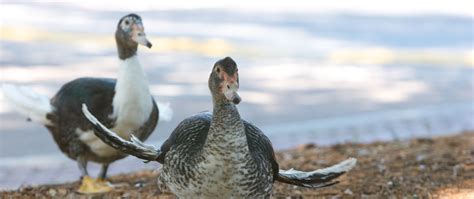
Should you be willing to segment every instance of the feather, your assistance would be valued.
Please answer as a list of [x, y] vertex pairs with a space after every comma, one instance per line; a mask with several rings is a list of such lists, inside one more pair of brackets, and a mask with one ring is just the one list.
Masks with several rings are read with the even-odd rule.
[[7, 103], [11, 105], [14, 109], [23, 115], [36, 122], [38, 122], [44, 125], [52, 125], [52, 122], [46, 117], [48, 113], [52, 113], [54, 109], [51, 105], [48, 97], [37, 93], [30, 88], [29, 87], [12, 85], [13, 84], [2, 84], [2, 90], [5, 97]]
[[339, 182], [332, 182], [330, 181], [340, 176], [353, 168], [357, 164], [357, 159], [353, 158], [348, 159], [343, 161], [333, 166], [309, 172], [305, 172], [292, 169], [286, 170], [280, 170], [278, 175], [277, 180], [278, 181], [289, 184], [312, 188], [318, 188], [332, 185]]
[[159, 120], [162, 121], [171, 121], [171, 120], [173, 116], [173, 109], [171, 107], [169, 102], [164, 103], [157, 101], [156, 103], [158, 107], [159, 111]]
[[95, 129], [94, 133], [98, 137], [104, 142], [116, 149], [124, 153], [129, 154], [134, 156], [145, 160], [152, 161], [156, 160], [161, 153], [158, 149], [153, 146], [145, 144], [142, 142], [132, 134], [130, 141], [124, 139], [119, 136], [114, 132], [110, 130], [106, 127], [93, 115], [89, 111], [86, 104], [82, 104], [82, 111], [85, 116], [91, 123]]

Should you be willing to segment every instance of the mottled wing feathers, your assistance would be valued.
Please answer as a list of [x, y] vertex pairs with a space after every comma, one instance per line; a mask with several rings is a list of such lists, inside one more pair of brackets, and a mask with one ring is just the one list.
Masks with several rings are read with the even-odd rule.
[[157, 160], [158, 162], [163, 164], [165, 160], [166, 153], [170, 151], [174, 147], [179, 145], [184, 154], [185, 153], [190, 155], [200, 150], [203, 146], [207, 137], [212, 118], [212, 114], [208, 112], [202, 112], [187, 118], [180, 123], [171, 134], [169, 138], [165, 141], [161, 147], [161, 153]]
[[273, 175], [274, 182], [278, 176], [279, 166], [276, 160], [274, 152], [273, 147], [270, 141], [263, 132], [254, 125], [244, 120], [243, 121], [244, 125], [248, 144], [250, 152], [254, 159], [258, 162], [267, 162], [271, 164]]

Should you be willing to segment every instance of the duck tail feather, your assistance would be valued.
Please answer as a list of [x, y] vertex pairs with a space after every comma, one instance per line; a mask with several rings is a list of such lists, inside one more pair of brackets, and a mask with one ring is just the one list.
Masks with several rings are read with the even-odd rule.
[[47, 117], [47, 113], [52, 113], [54, 109], [50, 102], [48, 97], [44, 95], [37, 93], [30, 88], [25, 86], [21, 86], [10, 84], [2, 84], [2, 89], [4, 96], [6, 102], [14, 109], [21, 114], [25, 116], [33, 121], [38, 122], [44, 125], [52, 125], [52, 123]]

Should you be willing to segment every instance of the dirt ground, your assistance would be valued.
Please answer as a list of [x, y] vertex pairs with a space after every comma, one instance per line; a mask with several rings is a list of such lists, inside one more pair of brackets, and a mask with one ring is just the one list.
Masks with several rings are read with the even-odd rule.
[[[301, 170], [311, 170], [329, 166], [349, 157], [354, 157], [358, 158], [358, 165], [354, 169], [338, 179], [340, 183], [330, 187], [319, 189], [301, 188], [275, 182], [273, 194], [273, 198], [470, 198], [474, 198], [474, 132], [468, 132], [458, 135], [446, 137], [417, 139], [405, 141], [383, 142], [377, 142], [369, 144], [340, 144], [328, 147], [320, 147], [310, 144], [302, 145], [290, 150], [277, 152], [277, 158], [282, 169], [295, 168]], [[149, 171], [143, 171], [135, 173], [112, 176], [110, 179], [117, 187], [112, 193], [85, 196], [73, 192], [78, 186], [78, 182], [53, 185], [44, 185], [32, 187], [23, 187], [13, 191], [0, 192], [0, 198], [116, 198], [120, 197], [129, 198], [175, 198], [171, 193], [163, 193], [157, 189], [156, 182], [157, 172]]]

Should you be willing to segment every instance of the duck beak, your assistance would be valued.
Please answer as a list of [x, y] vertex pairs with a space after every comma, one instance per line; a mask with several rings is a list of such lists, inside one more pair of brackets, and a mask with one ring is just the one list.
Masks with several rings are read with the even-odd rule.
[[132, 25], [132, 40], [133, 40], [139, 44], [142, 45], [146, 46], [149, 48], [153, 47], [152, 46], [151, 41], [150, 43], [146, 37], [146, 34], [145, 34], [143, 25], [141, 23], [137, 23]]
[[237, 80], [237, 73], [236, 73], [232, 76], [228, 76], [228, 75], [224, 73], [224, 79], [225, 83], [223, 92], [226, 98], [226, 99], [235, 104], [239, 104], [241, 102], [241, 98], [237, 92], [239, 87]]

